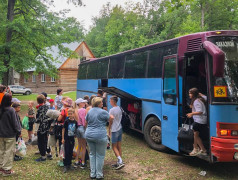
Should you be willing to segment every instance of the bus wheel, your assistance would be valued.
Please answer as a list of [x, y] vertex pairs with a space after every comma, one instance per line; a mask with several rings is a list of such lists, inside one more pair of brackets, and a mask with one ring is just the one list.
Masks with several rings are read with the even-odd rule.
[[162, 138], [161, 133], [162, 133], [161, 129], [161, 125], [159, 120], [158, 119], [154, 117], [150, 117], [146, 122], [144, 128], [144, 136], [147, 143], [151, 148], [160, 151], [162, 151], [166, 149], [166, 147], [161, 144]]

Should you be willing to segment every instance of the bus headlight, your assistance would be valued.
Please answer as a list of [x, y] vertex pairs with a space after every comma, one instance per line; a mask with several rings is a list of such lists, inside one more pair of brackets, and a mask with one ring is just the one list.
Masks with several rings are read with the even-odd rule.
[[234, 159], [237, 160], [238, 160], [238, 153], [237, 151], [234, 155]]

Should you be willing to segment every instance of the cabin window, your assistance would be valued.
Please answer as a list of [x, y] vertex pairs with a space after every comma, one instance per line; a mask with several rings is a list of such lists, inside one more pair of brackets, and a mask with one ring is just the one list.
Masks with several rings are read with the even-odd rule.
[[55, 77], [51, 77], [51, 82], [55, 82], [56, 80], [56, 78]]
[[36, 82], [36, 75], [32, 75], [32, 82]]
[[24, 83], [27, 83], [28, 81], [28, 80], [25, 76], [24, 78]]
[[45, 74], [41, 74], [41, 82], [45, 82], [46, 81], [45, 76]]

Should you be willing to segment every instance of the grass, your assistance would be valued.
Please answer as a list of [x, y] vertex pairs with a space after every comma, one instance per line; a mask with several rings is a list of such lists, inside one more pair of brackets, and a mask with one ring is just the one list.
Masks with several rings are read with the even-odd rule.
[[[237, 171], [238, 167], [238, 163], [221, 163], [211, 164], [195, 157], [187, 157], [180, 155], [173, 151], [160, 152], [150, 149], [143, 140], [143, 135], [136, 132], [123, 133], [122, 149], [123, 157], [126, 165], [123, 169], [116, 171], [111, 168], [111, 164], [115, 163], [116, 158], [112, 150], [107, 150], [106, 155], [104, 169], [104, 175], [106, 180], [146, 180], [144, 179], [153, 180], [165, 180], [170, 179], [193, 180], [210, 180], [217, 179], [238, 180], [238, 175]], [[9, 179], [13, 180], [18, 179], [30, 180], [54, 179], [84, 180], [89, 178], [89, 168], [84, 170], [78, 169], [65, 174], [62, 172], [64, 168], [57, 166], [57, 162], [59, 159], [54, 156], [54, 160], [47, 160], [46, 162], [38, 163], [33, 161], [40, 156], [34, 154], [37, 150], [37, 146], [27, 146], [27, 154], [22, 161], [14, 162], [13, 168], [17, 174], [11, 177], [5, 178], [0, 175], [0, 179]], [[21, 107], [21, 119], [26, 113], [27, 109], [27, 105], [23, 104]], [[22, 132], [24, 140], [27, 140], [27, 131], [23, 130]], [[206, 176], [204, 177], [198, 174], [201, 171], [206, 171]], [[53, 155], [55, 155], [54, 148], [53, 149]]]
[[[17, 98], [21, 101], [36, 101], [38, 94], [23, 95], [19, 94], [15, 94], [14, 93], [13, 98]], [[63, 94], [63, 96], [69, 96], [72, 100], [76, 100], [76, 91], [72, 91], [74, 92], [68, 92]], [[47, 95], [53, 99], [55, 99], [56, 95], [57, 94], [49, 94]]]

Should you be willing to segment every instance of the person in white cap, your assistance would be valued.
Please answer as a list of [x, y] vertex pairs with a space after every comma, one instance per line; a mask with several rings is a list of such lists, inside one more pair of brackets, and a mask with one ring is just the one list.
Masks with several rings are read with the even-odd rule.
[[20, 100], [16, 98], [12, 98], [11, 103], [20, 103], [21, 101]]
[[51, 98], [47, 96], [46, 99], [46, 103], [45, 103], [49, 108], [50, 106], [50, 102], [49, 101]]
[[[86, 111], [85, 106], [87, 102], [88, 101], [81, 98], [79, 98], [74, 102], [78, 105], [78, 109], [76, 113], [77, 113], [78, 117], [78, 127], [76, 133], [76, 134], [78, 141], [78, 146], [77, 153], [75, 161], [75, 166], [80, 166], [83, 170], [86, 166], [85, 159], [86, 148], [85, 131], [85, 121]], [[80, 150], [82, 147], [81, 159], [81, 163], [79, 162], [79, 158]]]

